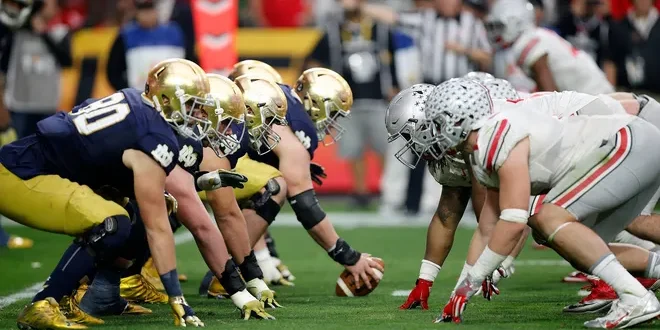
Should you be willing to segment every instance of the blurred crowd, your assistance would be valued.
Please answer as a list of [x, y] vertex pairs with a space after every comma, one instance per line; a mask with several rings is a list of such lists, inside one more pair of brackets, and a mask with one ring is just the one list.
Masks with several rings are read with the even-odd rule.
[[[323, 35], [305, 63], [305, 67], [324, 66], [343, 74], [353, 89], [355, 101], [352, 120], [345, 123], [345, 136], [339, 146], [339, 155], [349, 161], [356, 181], [352, 200], [355, 207], [369, 207], [372, 197], [367, 189], [365, 151], [371, 149], [377, 153], [384, 171], [381, 186], [381, 212], [426, 213], [435, 211], [439, 187], [421, 165], [411, 172], [398, 162], [391, 150], [399, 150], [401, 146], [388, 146], [383, 119], [389, 101], [399, 90], [420, 82], [436, 84], [448, 79], [462, 76], [471, 71], [486, 71], [510, 80], [519, 90], [534, 91], [542, 88], [501, 57], [506, 57], [497, 48], [489, 44], [482, 20], [487, 16], [492, 0], [238, 0], [240, 27], [287, 28], [313, 27], [323, 31]], [[60, 86], [58, 77], [60, 69], [71, 65], [70, 36], [76, 29], [113, 26], [121, 28], [110, 52], [106, 71], [112, 88], [137, 87], [150, 66], [165, 58], [178, 57], [196, 60], [191, 0], [45, 0], [43, 9], [32, 18], [14, 42], [32, 42], [30, 38], [40, 39], [42, 56], [22, 55], [32, 60], [20, 60], [11, 47], [3, 52], [1, 67], [16, 84], [25, 84], [26, 88], [5, 88], [4, 105], [9, 111], [19, 136], [32, 134], [36, 121], [56, 111]], [[552, 30], [594, 58], [611, 84], [622, 90], [639, 90], [660, 95], [660, 27], [657, 8], [660, 1], [648, 0], [529, 0], [534, 7], [538, 25]], [[367, 14], [355, 8], [364, 1], [378, 5]], [[0, 245], [11, 245], [9, 238], [0, 231]], [[6, 120], [0, 114], [0, 134]], [[615, 6], [621, 13], [614, 15]]]

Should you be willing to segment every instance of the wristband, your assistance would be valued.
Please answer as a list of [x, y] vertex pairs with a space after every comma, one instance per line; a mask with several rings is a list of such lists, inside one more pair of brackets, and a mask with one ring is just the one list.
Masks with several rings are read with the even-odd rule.
[[159, 276], [162, 282], [166, 292], [170, 297], [183, 296], [181, 289], [178, 277], [177, 271], [178, 270], [174, 269], [167, 273]]
[[339, 238], [332, 249], [328, 251], [328, 255], [335, 261], [340, 264], [348, 266], [352, 266], [356, 264], [360, 258], [361, 254], [357, 251], [351, 248], [350, 245], [341, 238]]

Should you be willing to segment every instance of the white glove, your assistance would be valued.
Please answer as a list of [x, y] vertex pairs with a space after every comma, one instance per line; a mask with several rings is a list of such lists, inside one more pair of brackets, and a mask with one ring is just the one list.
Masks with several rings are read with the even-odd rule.
[[209, 172], [201, 171], [194, 173], [196, 187], [198, 191], [210, 191], [225, 187], [242, 188], [244, 187], [243, 183], [248, 181], [244, 175], [231, 171], [223, 170], [222, 169]]

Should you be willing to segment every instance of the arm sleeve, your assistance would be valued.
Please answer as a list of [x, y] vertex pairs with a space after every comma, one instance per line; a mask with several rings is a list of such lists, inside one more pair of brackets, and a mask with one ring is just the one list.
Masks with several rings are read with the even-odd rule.
[[395, 59], [396, 47], [394, 43], [394, 34], [391, 28], [388, 33], [388, 50], [390, 54], [390, 62], [389, 66], [390, 72], [392, 79], [392, 87], [398, 90], [399, 88], [397, 76], [397, 72], [396, 63]]
[[528, 135], [523, 131], [519, 130], [512, 126], [508, 119], [504, 118], [491, 124], [486, 125], [481, 129], [485, 134], [481, 135], [478, 142], [479, 156], [478, 165], [486, 170], [487, 173], [497, 172], [505, 162], [510, 152], [520, 141], [524, 139]]
[[311, 54], [309, 58], [319, 62], [326, 66], [329, 66], [330, 58], [330, 54], [329, 37], [327, 31], [318, 42]]
[[108, 59], [106, 70], [107, 76], [111, 86], [116, 90], [120, 90], [128, 87], [128, 83], [126, 75], [127, 66], [126, 63], [126, 57], [125, 46], [121, 34], [118, 34], [111, 48]]
[[530, 72], [534, 64], [544, 55], [548, 54], [548, 50], [538, 37], [534, 37], [522, 45], [522, 46], [519, 50], [515, 52], [518, 66], [527, 72]]
[[48, 49], [54, 56], [59, 66], [64, 68], [72, 65], [73, 61], [71, 51], [71, 46], [70, 37], [68, 34], [63, 36], [60, 41], [56, 41], [50, 34], [46, 33], [46, 34], [41, 35], [41, 37]]

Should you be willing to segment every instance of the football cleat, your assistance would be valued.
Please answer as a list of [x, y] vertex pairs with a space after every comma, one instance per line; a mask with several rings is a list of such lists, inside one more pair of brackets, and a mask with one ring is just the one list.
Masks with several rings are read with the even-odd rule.
[[164, 287], [162, 283], [158, 272], [153, 262], [153, 258], [149, 258], [142, 267], [141, 274], [156, 290], [161, 291], [165, 291]]
[[25, 330], [48, 329], [87, 329], [87, 326], [73, 322], [67, 319], [61, 311], [58, 304], [54, 299], [49, 297], [44, 300], [37, 301], [25, 307], [18, 317], [17, 322], [18, 329]]
[[660, 315], [660, 303], [653, 292], [649, 291], [642, 297], [636, 297], [629, 294], [622, 294], [622, 298], [614, 301], [608, 314], [604, 316], [584, 323], [584, 326], [588, 328], [598, 328], [611, 329], [626, 328], [638, 324], [646, 322], [655, 318]]
[[275, 263], [276, 267], [280, 272], [281, 273], [283, 278], [286, 280], [291, 282], [295, 280], [297, 278], [290, 272], [289, 267], [282, 263], [283, 262], [279, 259], [274, 257], [272, 257], [274, 263]]
[[139, 305], [128, 302], [121, 315], [144, 315], [151, 314], [153, 313], [151, 309], [146, 308]]
[[590, 280], [592, 287], [590, 294], [575, 304], [567, 306], [563, 309], [564, 312], [571, 313], [595, 313], [604, 311], [610, 307], [614, 301], [618, 298], [617, 294], [608, 284], [601, 280]]
[[227, 292], [224, 288], [220, 283], [217, 277], [213, 276], [207, 291], [207, 297], [210, 298], [229, 298], [229, 296]]
[[[148, 282], [158, 290], [161, 291], [165, 291], [164, 287], [160, 279], [160, 277], [151, 257], [150, 257], [143, 266], [141, 271], [141, 275], [146, 278]], [[178, 274], [178, 278], [180, 282], [188, 282], [188, 277], [184, 274]]]
[[636, 279], [648, 290], [655, 292], [660, 288], [660, 280], [656, 279], [649, 278], [645, 278], [637, 277]]
[[140, 274], [136, 274], [128, 277], [122, 278], [120, 284], [120, 296], [130, 302], [143, 303], [157, 303], [164, 304], [168, 303], [169, 297], [165, 294], [159, 291]]
[[81, 324], [90, 325], [98, 325], [106, 323], [103, 320], [90, 315], [81, 310], [76, 299], [75, 300], [75, 294], [72, 296], [64, 296], [60, 302], [59, 306], [62, 313], [68, 320]]
[[588, 280], [589, 275], [586, 274], [578, 271], [574, 271], [569, 274], [562, 279], [562, 282], [571, 283], [578, 283], [589, 282], [589, 278]]
[[10, 237], [7, 243], [7, 248], [12, 249], [27, 249], [32, 248], [34, 244], [33, 240], [26, 238], [15, 236], [10, 236]]

